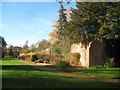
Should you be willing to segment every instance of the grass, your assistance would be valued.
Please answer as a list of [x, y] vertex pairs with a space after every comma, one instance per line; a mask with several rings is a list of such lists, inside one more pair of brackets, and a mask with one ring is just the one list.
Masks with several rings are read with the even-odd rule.
[[36, 69], [31, 66], [27, 65], [23, 63], [18, 60], [14, 59], [2, 59], [4, 60], [0, 60], [0, 63], [2, 63], [2, 87], [5, 88], [117, 88], [117, 85], [113, 83], [98, 82], [98, 81], [82, 79], [74, 78], [70, 77], [66, 77], [61, 75], [50, 72], [42, 71]]
[[95, 77], [106, 78], [114, 78], [118, 79], [116, 78], [120, 79], [120, 68], [67, 68], [62, 71], [78, 74], [87, 75]]

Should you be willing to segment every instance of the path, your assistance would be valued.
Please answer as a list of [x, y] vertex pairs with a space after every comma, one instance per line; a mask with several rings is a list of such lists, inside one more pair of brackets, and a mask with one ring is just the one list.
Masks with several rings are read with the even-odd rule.
[[61, 72], [54, 68], [44, 67], [51, 64], [38, 64], [32, 63], [34, 62], [20, 60], [20, 61], [25, 63], [31, 66], [32, 66], [37, 69], [47, 71], [56, 73], [61, 75], [66, 76], [77, 78], [82, 78], [92, 80], [100, 81], [101, 82], [114, 83], [119, 84], [120, 83], [120, 79], [116, 79], [106, 78], [102, 78], [94, 77], [86, 75], [74, 74], [73, 73]]

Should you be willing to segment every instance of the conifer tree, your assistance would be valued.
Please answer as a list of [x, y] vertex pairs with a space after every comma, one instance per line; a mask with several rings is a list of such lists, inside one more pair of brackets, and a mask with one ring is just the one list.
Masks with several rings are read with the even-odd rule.
[[65, 22], [66, 24], [67, 18], [65, 12], [65, 10], [62, 4], [62, 2], [59, 2], [60, 4], [59, 16], [58, 23], [58, 34], [60, 39], [62, 35], [65, 27]]
[[66, 23], [65, 28], [65, 37], [68, 37], [73, 43], [77, 43], [81, 42], [86, 43], [92, 42], [90, 41], [97, 39], [95, 40], [110, 39], [119, 39], [120, 37], [120, 25], [119, 27], [120, 19], [120, 3], [114, 2], [103, 2], [99, 3], [91, 2], [77, 2], [77, 9], [74, 9], [72, 10], [73, 12], [71, 16], [71, 21]]

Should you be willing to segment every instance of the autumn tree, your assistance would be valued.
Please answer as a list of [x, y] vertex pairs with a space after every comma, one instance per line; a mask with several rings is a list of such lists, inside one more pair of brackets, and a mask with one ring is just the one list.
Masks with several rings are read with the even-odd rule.
[[[55, 23], [54, 27], [55, 27], [53, 31], [53, 32], [50, 33], [51, 38], [51, 42], [52, 44], [50, 48], [51, 48], [51, 54], [65, 54], [69, 52], [70, 50], [70, 44], [69, 40], [65, 37], [63, 35], [65, 31], [65, 23], [67, 22], [67, 18], [66, 9], [64, 8], [62, 0], [58, 0], [60, 4], [60, 8], [58, 13], [58, 17], [59, 17], [57, 21]], [[69, 2], [69, 0], [68, 0], [68, 4]]]
[[59, 41], [58, 32], [57, 34], [58, 30], [58, 27], [57, 29], [58, 23], [59, 22], [55, 22], [53, 26], [54, 27], [53, 31], [49, 33], [50, 38], [49, 41], [52, 45], [57, 42]]

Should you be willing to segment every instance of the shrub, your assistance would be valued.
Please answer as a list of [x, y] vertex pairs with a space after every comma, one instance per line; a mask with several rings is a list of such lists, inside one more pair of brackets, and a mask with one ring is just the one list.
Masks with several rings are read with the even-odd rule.
[[63, 55], [51, 55], [50, 62], [51, 64], [55, 65], [59, 64], [57, 63], [64, 58]]
[[44, 63], [49, 63], [49, 60], [43, 60]]
[[34, 62], [36, 63], [43, 63], [45, 61], [43, 59], [39, 59]]
[[27, 54], [22, 55], [18, 56], [18, 59], [26, 60], [26, 59], [30, 58], [31, 55]]
[[104, 68], [104, 66], [102, 65], [95, 65], [91, 66], [91, 68]]
[[32, 55], [31, 57], [31, 61], [34, 62], [35, 60], [39, 60], [38, 59], [37, 55]]
[[80, 54], [78, 53], [66, 53], [68, 54], [64, 55], [64, 59], [70, 62], [70, 65], [79, 65], [80, 63]]
[[61, 68], [65, 68], [70, 66], [70, 63], [68, 61], [64, 60], [60, 60], [58, 63], [58, 67]]
[[114, 59], [115, 58], [108, 58], [105, 62], [104, 67], [111, 68], [109, 67], [114, 67], [115, 66]]
[[36, 54], [38, 58], [39, 59], [43, 59], [43, 62], [46, 63], [50, 63], [54, 65], [56, 65], [58, 61], [63, 59], [63, 56], [61, 55], [56, 55], [48, 54], [40, 53], [36, 53]]
[[40, 53], [36, 53], [37, 57], [40, 59], [44, 59], [45, 61], [45, 59], [49, 60], [50, 59], [50, 55], [48, 54]]

